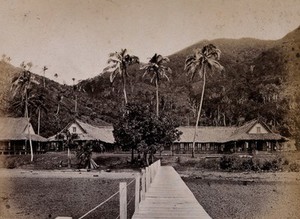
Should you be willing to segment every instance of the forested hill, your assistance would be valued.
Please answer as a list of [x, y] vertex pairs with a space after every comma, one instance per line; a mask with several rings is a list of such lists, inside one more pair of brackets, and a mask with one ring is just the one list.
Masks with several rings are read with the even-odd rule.
[[[298, 28], [279, 40], [270, 41], [247, 38], [239, 39], [218, 39], [210, 41], [202, 41], [169, 56], [170, 60], [169, 66], [173, 71], [170, 76], [170, 81], [160, 81], [160, 109], [170, 112], [181, 125], [193, 125], [194, 123], [201, 92], [201, 79], [197, 78], [192, 82], [184, 71], [184, 62], [187, 56], [191, 54], [195, 48], [200, 48], [209, 43], [216, 45], [222, 52], [220, 62], [225, 68], [225, 72], [221, 73], [215, 72], [210, 72], [207, 82], [207, 88], [205, 92], [203, 111], [200, 121], [202, 125], [238, 125], [254, 118], [262, 117], [276, 130], [287, 136], [291, 134], [295, 136], [298, 125], [296, 115], [300, 98], [299, 90], [300, 78], [300, 29]], [[74, 99], [76, 94], [78, 101], [78, 117], [97, 123], [102, 120], [112, 123], [117, 119], [118, 110], [123, 106], [123, 100], [122, 83], [118, 80], [112, 85], [109, 80], [109, 74], [105, 74], [86, 80], [79, 83], [75, 92], [72, 87], [60, 85], [50, 79], [47, 88], [50, 94], [50, 99], [55, 100], [56, 96], [64, 96], [60, 116], [64, 120], [60, 126], [64, 125], [74, 117]], [[128, 102], [136, 101], [150, 103], [155, 109], [155, 88], [148, 78], [142, 78], [143, 73], [139, 69], [139, 65], [128, 68], [129, 77], [127, 81]], [[48, 120], [43, 120], [43, 134], [47, 136], [56, 132], [58, 126], [54, 124], [51, 113]], [[50, 111], [56, 112], [58, 100], [49, 107]], [[4, 65], [1, 61], [0, 68]]]

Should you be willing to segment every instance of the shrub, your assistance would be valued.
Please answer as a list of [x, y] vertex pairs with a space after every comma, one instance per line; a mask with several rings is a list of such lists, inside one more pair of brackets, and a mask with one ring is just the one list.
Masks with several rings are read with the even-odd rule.
[[221, 169], [231, 171], [258, 171], [262, 170], [267, 171], [275, 171], [281, 169], [281, 167], [283, 160], [282, 158], [278, 156], [278, 157], [271, 159], [267, 159], [263, 160], [258, 158], [245, 158], [234, 155], [226, 155], [221, 158], [219, 163]]
[[283, 161], [282, 165], [289, 165], [289, 160], [288, 159], [284, 159], [284, 163]]
[[216, 159], [207, 159], [205, 160], [203, 161], [205, 162], [201, 162], [202, 166], [202, 168], [208, 169], [211, 170], [218, 170], [220, 165], [219, 166], [219, 161]]
[[272, 168], [272, 163], [269, 161], [265, 161], [263, 164], [261, 169], [267, 171], [271, 170]]
[[16, 163], [16, 159], [7, 159], [5, 162], [5, 168], [12, 169], [16, 168], [17, 167]]
[[289, 171], [294, 172], [299, 172], [300, 170], [300, 165], [296, 163], [291, 163], [289, 166]]
[[225, 156], [227, 155], [223, 156], [220, 158], [220, 162], [219, 163], [220, 169], [227, 170], [231, 170], [234, 162], [234, 157], [232, 156]]
[[248, 171], [253, 170], [254, 163], [252, 158], [248, 158], [242, 162], [242, 169]]

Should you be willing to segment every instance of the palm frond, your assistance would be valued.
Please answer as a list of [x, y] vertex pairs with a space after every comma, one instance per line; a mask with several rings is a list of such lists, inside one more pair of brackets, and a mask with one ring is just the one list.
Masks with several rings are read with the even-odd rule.
[[127, 51], [126, 47], [125, 49], [121, 49], [120, 55], [123, 57], [126, 55]]
[[140, 70], [143, 70], [148, 68], [152, 65], [148, 63], [143, 63], [141, 64], [140, 65]]
[[207, 59], [207, 61], [209, 64], [210, 69], [212, 67], [213, 67], [219, 70], [219, 71], [223, 71], [224, 69], [224, 68], [219, 62], [214, 59]]
[[169, 76], [168, 78], [167, 74], [163, 73], [163, 75], [162, 76], [168, 80], [169, 81], [170, 81]]
[[120, 69], [117, 69], [111, 73], [110, 76], [110, 82], [113, 83], [114, 81], [114, 80], [119, 72], [117, 71]]
[[157, 80], [159, 80], [158, 76], [155, 74], [154, 73], [150, 81], [152, 83], [157, 76]]
[[119, 66], [116, 64], [114, 65], [110, 65], [104, 68], [102, 73], [108, 73], [106, 72], [110, 73], [113, 72], [117, 69], [118, 69]]
[[107, 62], [107, 64], [114, 63], [121, 63], [121, 60], [116, 57], [110, 57]]

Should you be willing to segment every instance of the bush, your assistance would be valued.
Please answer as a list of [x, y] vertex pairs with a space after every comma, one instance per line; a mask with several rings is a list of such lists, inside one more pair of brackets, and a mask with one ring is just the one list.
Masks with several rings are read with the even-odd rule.
[[240, 157], [236, 155], [224, 155], [220, 160], [219, 164], [221, 169], [229, 171], [261, 171], [259, 170], [268, 171], [276, 171], [280, 169], [282, 164], [283, 160], [281, 157], [277, 157], [272, 159], [267, 159], [263, 160], [258, 158], [246, 158]]
[[224, 155], [226, 156], [221, 157], [219, 164], [221, 169], [226, 170], [231, 170], [235, 159], [233, 156], [228, 156]]
[[202, 161], [202, 168], [212, 170], [218, 170], [219, 168], [219, 161], [216, 159], [206, 159], [206, 161], [205, 159], [203, 163]]
[[12, 169], [16, 168], [17, 167], [16, 163], [16, 159], [7, 159], [5, 162], [5, 168]]
[[289, 165], [289, 160], [287, 159], [286, 158], [282, 164], [283, 165]]
[[289, 166], [289, 171], [294, 172], [299, 172], [300, 170], [300, 165], [296, 163], [291, 163]]

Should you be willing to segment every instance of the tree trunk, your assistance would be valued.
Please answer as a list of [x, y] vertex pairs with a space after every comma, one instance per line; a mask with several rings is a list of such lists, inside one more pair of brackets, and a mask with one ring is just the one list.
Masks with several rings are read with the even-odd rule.
[[58, 103], [56, 115], [58, 115], [60, 108], [60, 104]]
[[41, 110], [42, 109], [38, 108], [38, 133], [36, 134], [40, 135], [40, 122], [41, 114]]
[[29, 117], [28, 119], [28, 128], [29, 142], [30, 146], [31, 158], [31, 162], [33, 162], [33, 149], [31, 137], [30, 130], [31, 125], [30, 127]]
[[28, 98], [27, 89], [25, 92], [25, 117], [27, 118], [28, 124], [28, 136], [30, 147], [31, 158], [31, 162], [33, 162], [33, 149], [31, 137], [30, 128], [31, 127], [30, 124], [28, 109]]
[[68, 148], [68, 152], [67, 150], [68, 156], [67, 154], [68, 158], [68, 168], [71, 168], [71, 163], [70, 150], [69, 145]]
[[198, 111], [197, 120], [196, 122], [194, 134], [192, 148], [192, 158], [196, 157], [195, 156], [195, 142], [197, 133], [198, 125], [200, 118], [202, 107], [204, 95], [206, 80], [206, 71], [204, 67], [203, 74], [203, 84], [201, 96], [200, 103]]
[[134, 161], [134, 148], [132, 148], [131, 155], [131, 163], [135, 162]]
[[159, 116], [159, 90], [158, 83], [158, 79], [157, 77], [155, 81], [156, 85], [156, 114], [158, 118]]
[[127, 98], [126, 87], [126, 77], [125, 79], [126, 75], [125, 77], [126, 72], [124, 72], [123, 75], [123, 90], [124, 96], [125, 106], [126, 106], [128, 102]]
[[43, 74], [44, 78], [43, 76], [43, 83], [45, 89], [45, 70], [44, 70]]
[[77, 112], [77, 95], [75, 95], [75, 108], [74, 106], [75, 110], [74, 108], [75, 111], [75, 115]]

